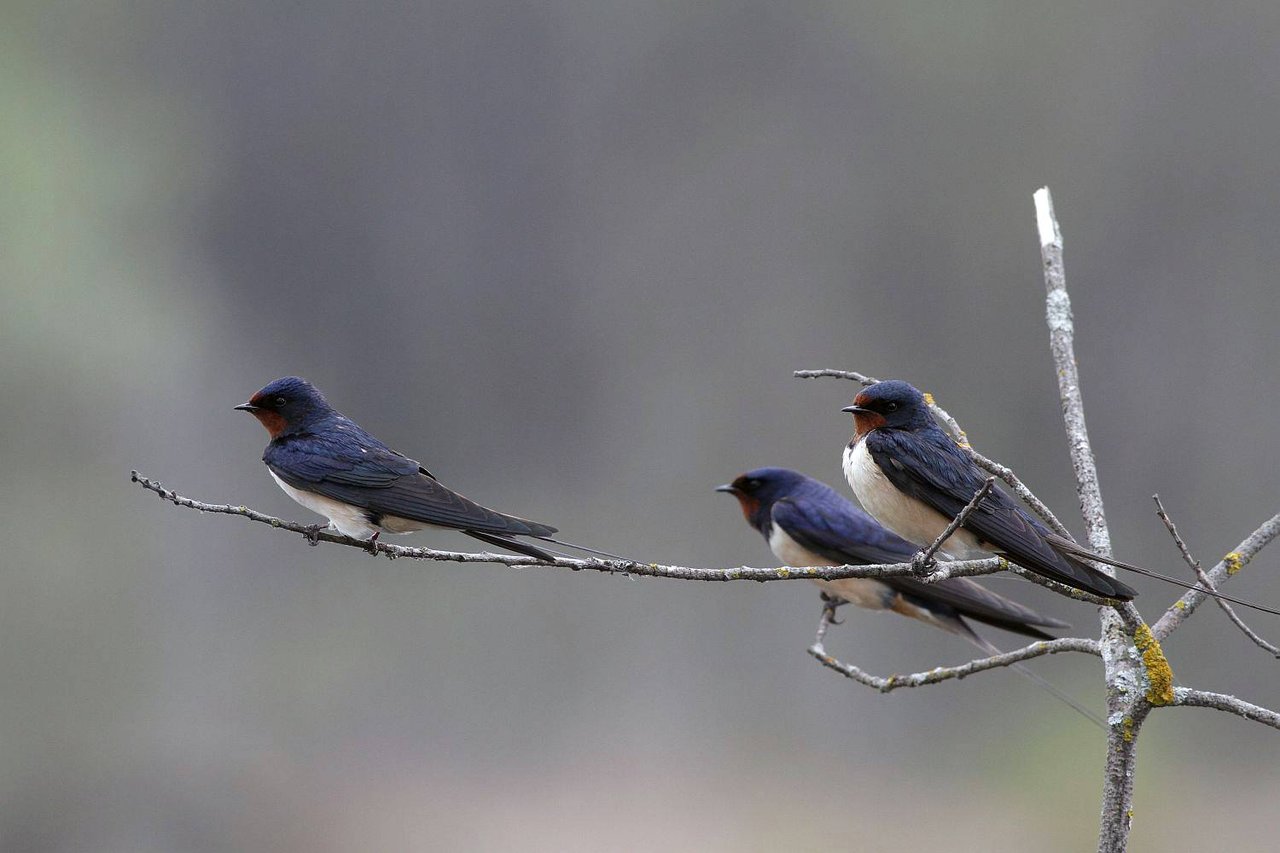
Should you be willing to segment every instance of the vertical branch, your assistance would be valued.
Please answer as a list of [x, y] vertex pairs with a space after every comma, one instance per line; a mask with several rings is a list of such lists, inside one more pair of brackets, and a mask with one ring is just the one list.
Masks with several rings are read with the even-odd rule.
[[[1046, 289], [1046, 318], [1050, 334], [1050, 346], [1057, 374], [1061, 404], [1088, 542], [1092, 550], [1107, 557], [1112, 556], [1109, 533], [1105, 518], [1096, 467], [1088, 437], [1073, 343], [1074, 333], [1070, 299], [1066, 289], [1062, 236], [1053, 208], [1049, 191], [1046, 186], [1034, 194]], [[1114, 569], [1106, 568], [1108, 574], [1114, 574]]]
[[[1037, 191], [1034, 195], [1046, 290], [1046, 318], [1050, 334], [1050, 347], [1057, 375], [1062, 409], [1083, 518], [1090, 547], [1099, 554], [1111, 557], [1111, 546], [1095, 464], [1087, 432], [1073, 343], [1074, 332], [1071, 306], [1066, 287], [1062, 236], [1047, 186]], [[1140, 618], [1132, 604], [1126, 604], [1123, 613], [1110, 609], [1102, 610], [1102, 650], [1107, 686], [1109, 733], [1098, 849], [1107, 853], [1126, 850], [1130, 825], [1137, 733], [1149, 709], [1140, 688], [1148, 678], [1124, 624], [1141, 625]], [[1114, 575], [1114, 568], [1098, 566], [1102, 570]]]

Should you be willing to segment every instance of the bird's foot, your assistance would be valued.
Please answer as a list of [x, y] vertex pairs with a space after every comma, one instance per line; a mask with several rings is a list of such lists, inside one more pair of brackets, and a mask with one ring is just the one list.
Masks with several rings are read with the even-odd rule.
[[380, 531], [376, 531], [366, 542], [366, 549], [372, 556], [377, 556], [378, 552], [378, 548], [377, 544], [380, 533]]
[[323, 531], [327, 529], [326, 525], [317, 524], [308, 526], [304, 534], [309, 544], [314, 547], [318, 545], [319, 541], [319, 534]]
[[844, 621], [836, 619], [837, 608], [848, 603], [845, 599], [831, 595], [825, 592], [821, 592], [820, 597], [823, 603], [823, 610], [824, 616], [829, 623], [833, 625], [842, 625]]
[[916, 577], [925, 578], [932, 574], [937, 567], [936, 560], [931, 556], [926, 556], [924, 551], [920, 551], [914, 554], [910, 562], [913, 573]]

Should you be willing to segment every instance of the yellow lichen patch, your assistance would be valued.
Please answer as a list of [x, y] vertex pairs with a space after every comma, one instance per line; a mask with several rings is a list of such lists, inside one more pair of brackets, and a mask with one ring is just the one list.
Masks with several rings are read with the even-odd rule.
[[1243, 567], [1246, 561], [1244, 557], [1237, 552], [1234, 551], [1227, 554], [1223, 559], [1228, 575], [1234, 575]]
[[1144, 622], [1136, 629], [1134, 637], [1135, 645], [1140, 652], [1149, 682], [1149, 687], [1145, 695], [1148, 702], [1154, 706], [1169, 705], [1174, 702], [1173, 681], [1173, 673], [1160, 645]]
[[1122, 738], [1127, 742], [1132, 742], [1134, 736], [1133, 727], [1133, 721], [1131, 717], [1127, 716], [1122, 719]]
[[777, 570], [777, 575], [781, 578], [789, 578], [791, 573], [787, 567], [782, 567]]
[[1185, 612], [1187, 608], [1186, 602], [1180, 600], [1174, 603], [1174, 607], [1179, 610]]
[[925, 402], [928, 406], [932, 406], [936, 405], [934, 398], [932, 394], [928, 392], [923, 392], [923, 398]]

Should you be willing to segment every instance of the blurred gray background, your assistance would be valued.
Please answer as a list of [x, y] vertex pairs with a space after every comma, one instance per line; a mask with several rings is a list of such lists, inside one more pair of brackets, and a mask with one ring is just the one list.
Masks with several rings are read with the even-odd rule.
[[[134, 467], [191, 496], [316, 521], [275, 487], [259, 460], [266, 433], [232, 406], [274, 377], [295, 372], [314, 380], [340, 409], [474, 499], [560, 526], [565, 536], [647, 560], [711, 566], [772, 564], [768, 550], [715, 485], [759, 464], [792, 466], [838, 485], [852, 383], [789, 378], [793, 368], [837, 367], [908, 379], [936, 394], [984, 452], [1010, 464], [1066, 519], [1076, 504], [1048, 350], [1031, 192], [1050, 184], [1063, 222], [1087, 411], [1118, 554], [1173, 573], [1185, 572], [1149, 501], [1159, 491], [1196, 554], [1210, 564], [1275, 511], [1280, 222], [1280, 6], [1274, 3], [776, 2], [132, 3], [4, 2], [0, 44], [0, 377], [5, 488], [0, 493], [0, 849], [21, 851], [823, 849], [1079, 850], [1093, 846], [1104, 750], [1099, 732], [1009, 671], [884, 697], [823, 670], [805, 655], [820, 609], [815, 589], [803, 583], [717, 585], [371, 558], [248, 523], [165, 506], [127, 481]], [[1156, 713], [1142, 734], [1133, 849], [1274, 849], [1280, 764], [1275, 733], [1227, 715], [1189, 709]], [[1180, 682], [1280, 706], [1276, 664], [1208, 607], [1166, 645]], [[851, 612], [828, 647], [877, 673], [969, 660], [966, 643], [892, 616]], [[1036, 663], [1038, 671], [1101, 710], [1098, 661], [1068, 655]], [[1007, 578], [989, 583], [1094, 634], [1095, 612]], [[1280, 550], [1270, 550], [1233, 584], [1234, 593], [1278, 603]], [[1154, 620], [1175, 591], [1140, 580], [1142, 612]], [[427, 533], [397, 542], [467, 548], [470, 539]], [[1275, 640], [1280, 623], [1261, 616], [1253, 624]]]

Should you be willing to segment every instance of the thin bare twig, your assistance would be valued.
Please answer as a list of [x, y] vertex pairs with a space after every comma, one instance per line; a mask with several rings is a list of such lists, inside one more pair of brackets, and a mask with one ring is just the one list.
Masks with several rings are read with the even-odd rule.
[[1164, 524], [1174, 541], [1177, 548], [1187, 564], [1206, 586], [1212, 589], [1205, 577], [1199, 561], [1194, 558], [1178, 532], [1176, 526], [1166, 511], [1158, 494], [1151, 495], [1157, 507], [1157, 515]]
[[[1093, 604], [1100, 607], [1113, 607], [1114, 601], [1055, 581], [1026, 569], [1020, 565], [1006, 562], [1006, 567], [1009, 572], [1035, 584], [1077, 601]], [[948, 561], [942, 563], [927, 577], [922, 580], [928, 583], [935, 583], [953, 576], [950, 567], [965, 564], [959, 561]]]
[[943, 544], [962, 526], [990, 492], [994, 485], [994, 477], [988, 477], [972, 498], [948, 524], [935, 540], [925, 549], [914, 556], [911, 561], [917, 575], [927, 578], [936, 566], [934, 557]]
[[1275, 728], [1280, 729], [1280, 713], [1241, 700], [1233, 696], [1181, 687], [1175, 687], [1173, 706], [1194, 707], [1204, 707], [1235, 714], [1244, 718]]
[[846, 379], [858, 382], [865, 386], [877, 384], [880, 380], [857, 372], [831, 369], [815, 369], [811, 370], [793, 370], [793, 378], [819, 378], [826, 377]]
[[988, 472], [998, 477], [1012, 488], [1017, 496], [1057, 533], [1066, 538], [1075, 540], [1072, 534], [1041, 499], [1036, 496], [1016, 475], [1010, 468], [983, 455], [970, 447], [968, 451], [976, 464]]
[[[932, 394], [925, 394], [925, 400], [932, 414], [946, 427], [958, 444], [979, 467], [996, 476], [1008, 485], [1023, 502], [1057, 533], [1067, 538], [1072, 538], [1070, 533], [1044, 502], [1037, 497], [1016, 475], [1011, 469], [981, 454], [972, 447], [966, 433], [956, 420], [938, 404]], [[876, 384], [880, 380], [855, 371], [847, 371], [831, 369], [795, 370], [792, 375], [796, 378], [811, 378], [828, 377], [852, 380], [866, 386]]]
[[[846, 578], [879, 578], [915, 575], [911, 563], [873, 565], [757, 568], [749, 567], [721, 568], [702, 568], [606, 559], [556, 558], [547, 562], [530, 556], [485, 552], [462, 552], [400, 546], [378, 541], [357, 540], [310, 525], [287, 521], [241, 506], [210, 504], [187, 498], [134, 471], [131, 480], [175, 505], [203, 512], [237, 516], [302, 535], [309, 540], [326, 542], [355, 548], [389, 557], [470, 563], [493, 563], [516, 567], [553, 567], [627, 575], [716, 582], [743, 580], [761, 582], [797, 579], [835, 580]], [[955, 561], [947, 565], [954, 576], [981, 576], [1005, 570], [1009, 566], [1002, 558], [993, 557], [980, 560]]]
[[[1280, 536], [1280, 513], [1266, 521], [1206, 573], [1214, 588], [1240, 571], [1261, 549]], [[1203, 591], [1191, 590], [1186, 593], [1169, 608], [1152, 627], [1152, 634], [1159, 640], [1164, 640], [1186, 620], [1208, 596]]]
[[[1153, 494], [1153, 499], [1157, 508], [1157, 514], [1174, 540], [1176, 546], [1202, 585], [1210, 591], [1216, 591], [1213, 582], [1202, 568], [1200, 562], [1193, 557], [1177, 530], [1176, 526], [1166, 511], [1158, 494]], [[1254, 643], [1274, 656], [1280, 659], [1280, 649], [1268, 642], [1251, 629], [1236, 613], [1229, 603], [1220, 598], [1214, 597], [1215, 601], [1231, 621]]]
[[825, 651], [824, 643], [826, 631], [831, 623], [829, 611], [824, 609], [815, 640], [808, 650], [809, 654], [825, 666], [853, 680], [884, 693], [901, 688], [915, 688], [961, 678], [980, 672], [1013, 665], [1033, 658], [1065, 652], [1078, 652], [1099, 655], [1098, 641], [1084, 638], [1066, 638], [1037, 642], [1017, 650], [970, 661], [960, 665], [938, 668], [906, 675], [875, 676], [854, 665], [843, 663]]

